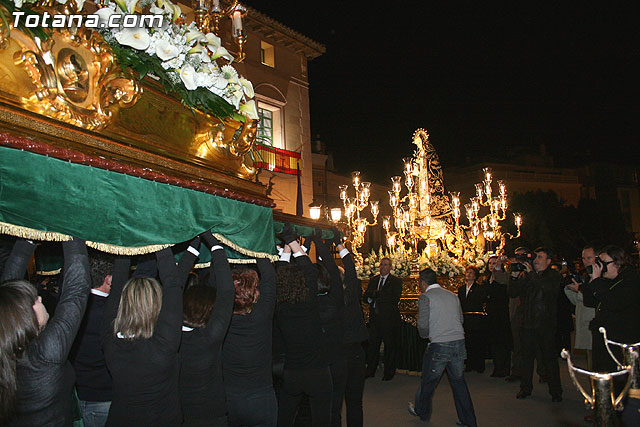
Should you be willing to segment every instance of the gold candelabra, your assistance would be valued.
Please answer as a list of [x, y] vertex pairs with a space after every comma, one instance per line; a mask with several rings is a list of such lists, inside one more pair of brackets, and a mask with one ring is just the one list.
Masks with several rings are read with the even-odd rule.
[[[464, 205], [469, 226], [460, 226], [461, 210], [459, 193], [450, 193], [453, 207], [452, 213], [455, 223], [456, 234], [461, 237], [465, 234], [465, 229], [470, 230], [473, 238], [477, 240], [481, 236], [487, 241], [500, 241], [499, 245], [495, 252], [500, 255], [503, 253], [507, 238], [511, 239], [520, 237], [521, 233], [522, 218], [519, 213], [514, 213], [514, 220], [517, 230], [516, 236], [503, 231], [500, 223], [506, 219], [506, 213], [508, 206], [506, 185], [502, 180], [497, 180], [498, 190], [498, 195], [494, 195], [492, 186], [493, 182], [491, 168], [483, 168], [485, 178], [483, 182], [475, 184], [476, 195], [470, 199], [470, 202]], [[490, 211], [481, 217], [480, 212], [482, 207], [488, 207]], [[462, 238], [458, 241], [466, 240]]]
[[[351, 247], [355, 260], [358, 265], [362, 265], [363, 259], [358, 250], [363, 245], [366, 232], [368, 227], [377, 225], [377, 218], [379, 211], [379, 202], [374, 200], [370, 200], [370, 182], [362, 182], [359, 170], [352, 172], [352, 184], [355, 191], [355, 197], [349, 197], [348, 193], [349, 185], [339, 185], [340, 194], [340, 198], [343, 202], [344, 212], [344, 222], [347, 236], [347, 240], [351, 243]], [[371, 222], [366, 218], [362, 217], [361, 212], [369, 205], [374, 220]]]
[[419, 129], [414, 133], [413, 142], [417, 147], [413, 157], [404, 158], [404, 185], [407, 191], [405, 196], [401, 196], [403, 189], [403, 176], [395, 176], [391, 178], [392, 188], [389, 192], [389, 203], [392, 209], [392, 216], [384, 216], [382, 224], [387, 236], [386, 241], [391, 250], [406, 250], [405, 244], [407, 244], [413, 261], [417, 264], [418, 250], [418, 243], [426, 240], [428, 248], [435, 246], [436, 240], [446, 240], [450, 227], [448, 219], [451, 209], [445, 196], [440, 163], [434, 148], [430, 143], [428, 134], [424, 129]]
[[194, 0], [195, 10], [195, 18], [196, 24], [200, 30], [205, 33], [213, 33], [220, 37], [220, 27], [222, 19], [227, 17], [231, 19], [232, 36], [238, 47], [238, 53], [235, 62], [242, 62], [245, 58], [244, 45], [246, 42], [246, 36], [243, 29], [243, 18], [246, 17], [247, 9], [236, 0], [232, 0], [225, 6], [221, 0]]

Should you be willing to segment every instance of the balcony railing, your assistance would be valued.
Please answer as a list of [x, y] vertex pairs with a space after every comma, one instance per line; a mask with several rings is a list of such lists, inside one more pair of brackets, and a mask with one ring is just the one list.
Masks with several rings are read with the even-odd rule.
[[295, 175], [297, 174], [297, 166], [301, 157], [300, 153], [259, 144], [255, 144], [255, 150], [257, 155], [254, 164], [256, 167], [272, 171]]

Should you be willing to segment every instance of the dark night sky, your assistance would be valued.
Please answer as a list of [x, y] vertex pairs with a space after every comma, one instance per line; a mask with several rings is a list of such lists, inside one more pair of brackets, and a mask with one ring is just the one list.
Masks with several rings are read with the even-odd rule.
[[587, 148], [593, 156], [636, 163], [640, 160], [638, 128], [639, 119], [640, 39], [635, 11], [599, 2], [595, 9], [576, 2], [575, 7], [527, 2], [495, 3], [485, 2], [453, 6], [446, 2], [422, 1], [395, 2], [281, 1], [247, 1], [249, 5], [326, 46], [327, 53], [310, 63], [312, 135], [318, 134], [335, 156], [337, 168], [343, 172], [358, 169], [381, 183], [401, 171], [401, 158], [412, 153], [411, 134], [418, 127], [427, 128], [445, 166], [461, 164], [466, 157], [476, 158], [484, 154], [499, 161], [522, 145], [536, 151], [544, 143], [559, 165], [576, 165]]

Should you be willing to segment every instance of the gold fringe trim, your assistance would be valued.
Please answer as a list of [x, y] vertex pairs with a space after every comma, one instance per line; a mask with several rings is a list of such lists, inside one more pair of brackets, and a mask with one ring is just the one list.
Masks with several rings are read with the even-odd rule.
[[[250, 264], [255, 264], [257, 260], [253, 259], [228, 259], [228, 262], [231, 264], [245, 265]], [[194, 265], [195, 270], [196, 269], [200, 269], [209, 268], [211, 264], [210, 262], [205, 262], [207, 263], [198, 263]]]
[[61, 268], [58, 269], [50, 271], [36, 271], [37, 276], [38, 275], [47, 276], [51, 276], [56, 275], [61, 273]]
[[[5, 234], [21, 238], [33, 240], [62, 242], [72, 240], [72, 236], [55, 232], [47, 232], [26, 227], [0, 222], [0, 234]], [[156, 252], [171, 246], [170, 244], [152, 245], [137, 247], [127, 247], [91, 241], [86, 241], [87, 246], [100, 251], [116, 255], [124, 255], [126, 256], [139, 255]], [[267, 253], [254, 251], [239, 246], [220, 234], [214, 233], [213, 235], [221, 242], [232, 249], [244, 255], [254, 258], [267, 258], [274, 262], [280, 258], [276, 255], [272, 255]], [[255, 263], [255, 260], [230, 259], [228, 262], [238, 264], [246, 264]]]
[[[213, 236], [221, 242], [232, 249], [244, 255], [254, 258], [266, 258], [275, 262], [280, 258], [276, 255], [272, 255], [267, 253], [262, 252], [258, 252], [246, 249], [234, 243], [222, 235], [217, 233], [213, 233]], [[231, 259], [229, 262], [233, 262]], [[256, 261], [252, 261], [252, 263]]]
[[55, 232], [48, 232], [2, 222], [0, 222], [0, 234], [5, 234], [25, 239], [47, 241], [55, 241], [60, 242], [72, 240], [72, 237], [67, 235]]
[[168, 244], [162, 245], [150, 245], [138, 247], [125, 247], [121, 246], [90, 241], [86, 241], [87, 246], [100, 251], [116, 255], [123, 255], [127, 256], [138, 255], [142, 255], [159, 251], [168, 247], [173, 246]]

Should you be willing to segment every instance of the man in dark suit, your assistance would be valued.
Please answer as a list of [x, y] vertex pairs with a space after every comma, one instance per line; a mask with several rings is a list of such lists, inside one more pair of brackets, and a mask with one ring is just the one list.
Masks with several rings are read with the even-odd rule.
[[480, 373], [484, 372], [485, 368], [485, 347], [486, 319], [484, 305], [487, 301], [487, 293], [484, 287], [476, 282], [479, 275], [478, 269], [473, 266], [468, 266], [465, 272], [465, 284], [458, 287], [458, 296], [464, 317], [464, 326], [467, 355], [466, 367], [465, 371], [469, 371], [474, 370]]
[[402, 280], [390, 274], [392, 266], [390, 258], [383, 258], [380, 262], [380, 274], [373, 277], [370, 281], [363, 298], [365, 302], [369, 304], [369, 331], [370, 335], [367, 359], [367, 377], [374, 377], [379, 360], [380, 343], [384, 341], [384, 366], [383, 381], [391, 380], [395, 374], [397, 353], [398, 352], [401, 321], [398, 305], [402, 292]]

